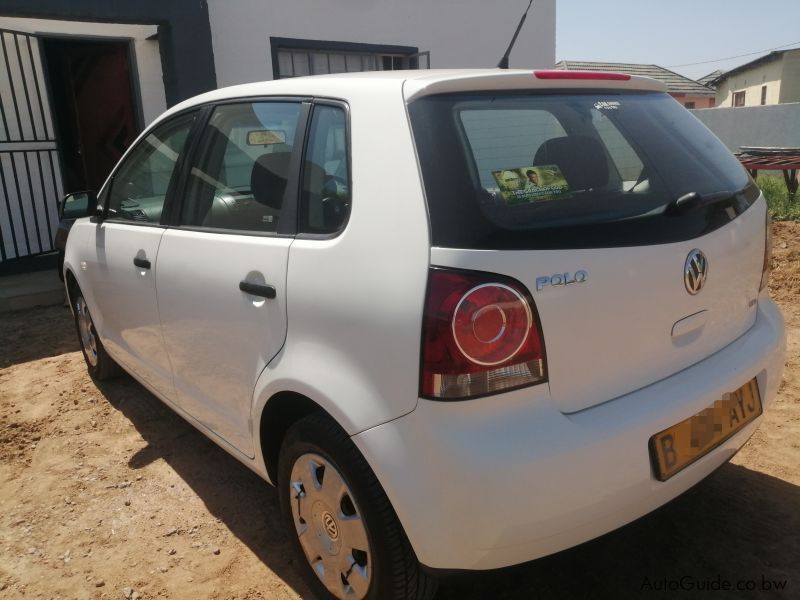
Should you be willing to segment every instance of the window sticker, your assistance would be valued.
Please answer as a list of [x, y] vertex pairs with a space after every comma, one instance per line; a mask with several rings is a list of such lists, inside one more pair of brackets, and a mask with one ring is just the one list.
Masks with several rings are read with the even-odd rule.
[[541, 165], [512, 168], [492, 172], [499, 187], [500, 194], [505, 202], [510, 205], [531, 203], [569, 197], [569, 185], [557, 165]]
[[619, 101], [599, 101], [594, 104], [595, 109], [600, 110], [617, 110], [621, 105]]

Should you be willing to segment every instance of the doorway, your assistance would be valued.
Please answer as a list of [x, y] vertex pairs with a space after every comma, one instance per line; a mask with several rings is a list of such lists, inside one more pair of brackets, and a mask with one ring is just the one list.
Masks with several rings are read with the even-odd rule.
[[42, 43], [52, 99], [51, 105], [53, 112], [63, 167], [64, 188], [67, 193], [82, 190], [98, 191], [112, 169], [142, 128], [141, 109], [138, 94], [134, 94], [135, 69], [130, 41], [65, 38], [43, 38]]

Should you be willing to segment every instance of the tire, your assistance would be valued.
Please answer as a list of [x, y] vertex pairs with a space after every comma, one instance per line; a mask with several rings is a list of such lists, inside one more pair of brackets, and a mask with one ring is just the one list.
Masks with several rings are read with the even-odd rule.
[[351, 598], [355, 600], [428, 600], [435, 594], [438, 583], [423, 571], [384, 491], [367, 463], [345, 432], [325, 414], [315, 413], [296, 422], [286, 434], [280, 451], [278, 469], [278, 488], [282, 515], [307, 582], [319, 598]]
[[97, 333], [84, 297], [78, 286], [73, 285], [70, 294], [70, 298], [78, 340], [86, 363], [89, 374], [93, 379], [100, 381], [110, 379], [120, 374], [121, 370], [117, 364], [107, 353]]
[[57, 266], [58, 274], [60, 281], [64, 282], [64, 275], [63, 270], [65, 259], [65, 254], [64, 250], [59, 250], [57, 257]]

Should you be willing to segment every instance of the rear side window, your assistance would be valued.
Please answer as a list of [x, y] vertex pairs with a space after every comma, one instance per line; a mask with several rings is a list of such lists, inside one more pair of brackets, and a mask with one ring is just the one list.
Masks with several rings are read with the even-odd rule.
[[[447, 247], [531, 249], [624, 246], [674, 242], [700, 236], [730, 221], [748, 207], [759, 193], [741, 164], [698, 120], [666, 94], [649, 92], [544, 94], [511, 92], [498, 95], [476, 93], [425, 97], [410, 103], [409, 110], [429, 207], [434, 245]], [[730, 200], [678, 214], [673, 209], [673, 201], [688, 193], [713, 194], [730, 191]]]
[[181, 219], [181, 224], [214, 229], [262, 232], [276, 232], [282, 215], [295, 136], [301, 105], [293, 102], [259, 102], [216, 106], [202, 138], [196, 162], [191, 168]]
[[313, 112], [303, 171], [303, 180], [300, 210], [299, 229], [300, 233], [323, 234], [333, 234], [343, 228], [349, 216], [350, 208], [350, 185], [346, 122], [346, 112], [342, 107], [317, 104]]

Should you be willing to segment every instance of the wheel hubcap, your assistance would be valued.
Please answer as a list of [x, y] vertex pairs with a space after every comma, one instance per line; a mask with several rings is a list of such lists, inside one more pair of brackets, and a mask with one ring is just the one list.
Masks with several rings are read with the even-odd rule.
[[78, 325], [82, 346], [87, 359], [92, 366], [97, 366], [98, 361], [97, 344], [97, 338], [89, 311], [83, 296], [79, 296], [75, 307]]
[[330, 462], [316, 454], [304, 454], [296, 460], [291, 473], [290, 498], [296, 531], [307, 560], [323, 584], [336, 598], [360, 600], [366, 596], [371, 579], [371, 557], [366, 529], [352, 493], [340, 474]]

